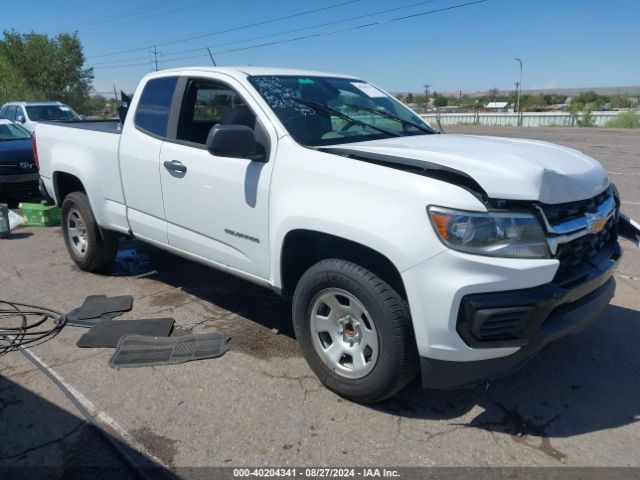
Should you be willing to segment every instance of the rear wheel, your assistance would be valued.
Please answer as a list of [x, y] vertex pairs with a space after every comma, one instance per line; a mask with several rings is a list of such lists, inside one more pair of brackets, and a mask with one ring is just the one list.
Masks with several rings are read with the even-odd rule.
[[103, 270], [112, 263], [117, 252], [118, 242], [118, 235], [114, 232], [100, 229], [91, 210], [87, 196], [82, 192], [74, 192], [66, 196], [62, 204], [61, 223], [66, 247], [72, 259], [82, 270], [92, 272]]
[[328, 259], [315, 264], [302, 276], [296, 288], [293, 301], [293, 317], [296, 336], [303, 354], [313, 371], [326, 386], [340, 395], [357, 402], [370, 403], [381, 401], [393, 395], [409, 383], [417, 372], [418, 360], [410, 317], [406, 302], [384, 280], [361, 266], [344, 260]]

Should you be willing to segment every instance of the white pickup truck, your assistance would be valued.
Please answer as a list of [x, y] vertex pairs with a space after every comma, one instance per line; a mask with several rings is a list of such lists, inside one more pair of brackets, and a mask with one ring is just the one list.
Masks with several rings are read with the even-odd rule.
[[118, 234], [130, 235], [171, 252], [223, 270], [292, 297], [293, 322], [298, 343], [311, 368], [327, 387], [347, 398], [362, 402], [376, 402], [391, 396], [421, 372], [423, 385], [432, 388], [456, 388], [476, 384], [515, 370], [549, 342], [587, 327], [599, 317], [615, 293], [614, 269], [622, 254], [618, 241], [620, 197], [600, 163], [577, 151], [545, 142], [437, 133], [391, 95], [363, 80], [345, 75], [269, 68], [243, 67], [235, 68], [185, 68], [148, 74], [138, 86], [124, 122], [41, 123], [36, 132], [43, 192], [62, 207], [62, 228], [69, 253], [79, 267], [90, 272], [103, 269], [115, 258]]

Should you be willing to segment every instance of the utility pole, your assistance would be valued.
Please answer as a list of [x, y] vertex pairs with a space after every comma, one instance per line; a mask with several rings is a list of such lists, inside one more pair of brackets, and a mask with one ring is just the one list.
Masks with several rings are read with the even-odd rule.
[[516, 96], [517, 94], [516, 103], [516, 110], [519, 114], [520, 112], [520, 101], [522, 86], [522, 74], [523, 68], [522, 61], [521, 59], [516, 57], [517, 58], [513, 59], [519, 63], [520, 81], [515, 85], [517, 85], [517, 89]]
[[425, 94], [425, 111], [428, 107], [429, 99], [429, 92], [430, 84], [424, 84]]
[[213, 56], [210, 48], [208, 47], [207, 46], [207, 50], [210, 57], [211, 61], [213, 65], [213, 66], [217, 66]]
[[155, 45], [150, 53], [154, 56], [153, 57], [151, 60], [151, 61], [154, 65], [155, 72], [156, 71], [158, 71], [158, 55], [159, 53], [156, 47]]

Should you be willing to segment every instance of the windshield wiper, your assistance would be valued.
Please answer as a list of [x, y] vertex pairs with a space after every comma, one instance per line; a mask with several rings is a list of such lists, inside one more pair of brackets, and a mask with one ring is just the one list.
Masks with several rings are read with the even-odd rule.
[[385, 134], [397, 137], [403, 136], [401, 134], [368, 123], [354, 118], [339, 111], [315, 101], [299, 98], [295, 98], [294, 101], [303, 105], [323, 111], [327, 113], [332, 114], [349, 122], [376, 130]]
[[425, 127], [413, 122], [401, 118], [385, 110], [381, 110], [373, 108], [355, 104], [344, 104], [349, 107], [366, 111], [377, 114], [384, 117], [395, 120], [403, 124], [408, 125], [427, 133], [431, 134], [436, 133], [432, 129]]

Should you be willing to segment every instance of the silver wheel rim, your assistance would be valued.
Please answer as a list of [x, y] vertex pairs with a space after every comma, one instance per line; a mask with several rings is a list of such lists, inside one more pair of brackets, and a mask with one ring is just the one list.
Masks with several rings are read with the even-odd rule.
[[324, 364], [340, 376], [351, 379], [362, 378], [371, 372], [375, 365], [379, 354], [379, 344], [377, 331], [374, 322], [361, 301], [347, 291], [337, 288], [331, 288], [320, 291], [312, 300], [309, 312], [309, 319], [310, 331], [313, 345], [318, 355]]
[[66, 222], [67, 226], [67, 233], [69, 240], [70, 246], [77, 256], [82, 257], [86, 255], [88, 245], [86, 225], [79, 212], [76, 208], [71, 208], [68, 213]]

